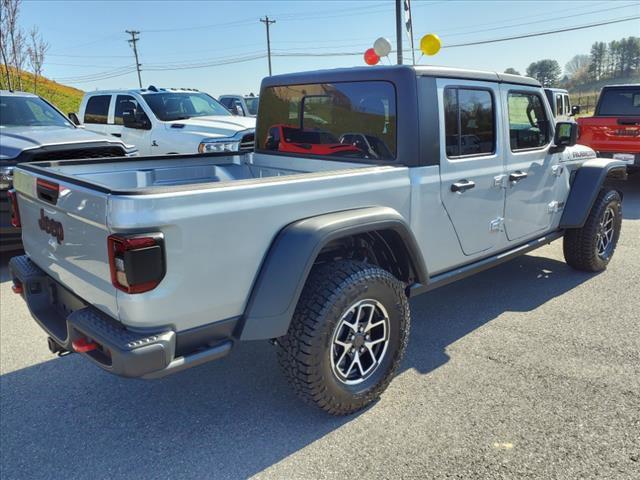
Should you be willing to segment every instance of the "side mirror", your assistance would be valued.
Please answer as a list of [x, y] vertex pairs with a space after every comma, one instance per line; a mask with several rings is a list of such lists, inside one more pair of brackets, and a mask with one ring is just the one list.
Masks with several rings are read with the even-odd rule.
[[239, 105], [235, 105], [233, 114], [240, 116], [245, 116], [245, 114], [244, 110], [242, 106], [238, 104]]
[[139, 110], [125, 110], [122, 115], [123, 115], [123, 122], [124, 126], [128, 128], [141, 129], [150, 129], [150, 123], [148, 118], [144, 112]]
[[557, 122], [556, 125], [554, 137], [554, 147], [555, 151], [561, 151], [568, 147], [573, 146], [577, 143], [578, 129], [577, 123], [573, 122]]
[[68, 113], [68, 115], [69, 120], [75, 125], [78, 126], [81, 124], [78, 117], [76, 113], [72, 112]]
[[580, 114], [581, 107], [579, 106], [581, 105], [575, 105], [571, 107], [571, 116], [574, 116]]
[[130, 128], [139, 128], [138, 123], [136, 120], [135, 110], [125, 110], [122, 115], [123, 115], [123, 123], [125, 127]]

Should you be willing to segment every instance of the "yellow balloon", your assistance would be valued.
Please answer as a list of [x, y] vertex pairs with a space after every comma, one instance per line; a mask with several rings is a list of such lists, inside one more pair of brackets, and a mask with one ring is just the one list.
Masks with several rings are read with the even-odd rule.
[[439, 51], [441, 47], [441, 41], [439, 37], [435, 34], [427, 34], [422, 37], [420, 44], [420, 48], [422, 52], [426, 55], [431, 56], [436, 55]]

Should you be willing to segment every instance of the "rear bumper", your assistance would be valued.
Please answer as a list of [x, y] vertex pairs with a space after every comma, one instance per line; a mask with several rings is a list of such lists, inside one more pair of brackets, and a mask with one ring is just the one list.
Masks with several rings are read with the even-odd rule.
[[92, 350], [80, 353], [103, 369], [117, 375], [135, 378], [159, 378], [224, 356], [229, 353], [233, 345], [231, 334], [234, 325], [222, 324], [217, 328], [206, 328], [207, 339], [197, 338], [197, 333], [187, 332], [182, 337], [169, 329], [155, 331], [137, 332], [126, 328], [119, 322], [91, 306], [58, 283], [31, 261], [26, 255], [11, 258], [9, 265], [10, 274], [15, 287], [25, 300], [34, 319], [60, 346], [69, 351], [76, 351], [80, 341], [94, 345]]
[[611, 152], [603, 151], [598, 151], [598, 157], [605, 158], [614, 158], [614, 155], [633, 155], [633, 160], [627, 160], [629, 161], [623, 160], [627, 165], [627, 169], [631, 171], [632, 170], [636, 170], [640, 169], [640, 153]]

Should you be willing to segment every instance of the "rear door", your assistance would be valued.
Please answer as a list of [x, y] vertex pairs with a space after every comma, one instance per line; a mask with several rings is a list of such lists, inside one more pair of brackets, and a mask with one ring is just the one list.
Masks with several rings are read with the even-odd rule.
[[87, 101], [83, 118], [81, 120], [87, 130], [93, 131], [97, 133], [108, 134], [109, 124], [108, 126], [110, 104], [112, 96], [111, 94], [97, 94], [89, 97]]
[[24, 248], [26, 252], [35, 263], [57, 281], [80, 297], [117, 319], [116, 291], [111, 282], [107, 245], [108, 229], [106, 224], [108, 203], [108, 195], [104, 193], [31, 173], [17, 168], [15, 172], [14, 184], [17, 191]]
[[509, 241], [521, 241], [547, 230], [550, 226], [555, 207], [553, 203], [557, 194], [556, 183], [559, 179], [560, 170], [558, 164], [561, 155], [549, 153], [553, 135], [553, 118], [539, 88], [504, 84], [501, 86], [503, 107], [508, 121], [504, 126], [504, 133], [507, 139], [505, 153], [506, 176], [505, 231]]
[[489, 252], [504, 243], [502, 220], [504, 204], [504, 191], [499, 183], [504, 172], [501, 129], [498, 122], [502, 116], [501, 112], [499, 84], [491, 82], [470, 81], [451, 79], [437, 79], [440, 109], [441, 145], [446, 145], [441, 151], [440, 165], [441, 183], [441, 195], [445, 208], [457, 234], [464, 255], [474, 255], [484, 252]]

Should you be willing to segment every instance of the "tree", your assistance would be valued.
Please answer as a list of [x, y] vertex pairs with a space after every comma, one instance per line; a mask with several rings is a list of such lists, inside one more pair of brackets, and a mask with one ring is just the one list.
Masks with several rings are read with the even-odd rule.
[[[7, 16], [5, 15], [0, 15], [0, 55], [4, 69], [4, 73], [6, 76], [7, 88], [12, 91], [12, 86], [10, 70], [10, 59], [9, 40]], [[0, 8], [3, 8], [4, 4], [4, 0], [1, 1]]]
[[30, 33], [30, 44], [27, 50], [30, 64], [34, 75], [34, 93], [37, 93], [37, 82], [42, 73], [42, 68], [44, 61], [45, 55], [49, 48], [49, 44], [45, 41], [39, 33], [37, 27], [33, 27]]
[[20, 73], [24, 64], [26, 55], [24, 45], [24, 35], [17, 22], [21, 0], [1, 0], [0, 8], [2, 20], [1, 24], [2, 30], [2, 56], [9, 83], [11, 83], [10, 75], [11, 67], [15, 69], [16, 79], [13, 83], [13, 87], [19, 86], [22, 90], [22, 80]]
[[511, 67], [508, 67], [504, 72], [504, 73], [509, 74], [517, 75], [521, 75], [520, 72], [515, 69]]
[[527, 69], [526, 73], [527, 75], [536, 79], [545, 87], [554, 87], [558, 85], [561, 73], [561, 68], [556, 60], [548, 59], [544, 59], [531, 63]]
[[573, 57], [565, 66], [564, 70], [566, 75], [571, 79], [585, 75], [588, 71], [589, 66], [591, 62], [591, 58], [590, 55], [584, 54], [578, 54]]
[[591, 52], [591, 62], [589, 68], [589, 76], [590, 80], [597, 81], [604, 78], [604, 76], [606, 69], [607, 45], [603, 42], [596, 42], [592, 45]]

